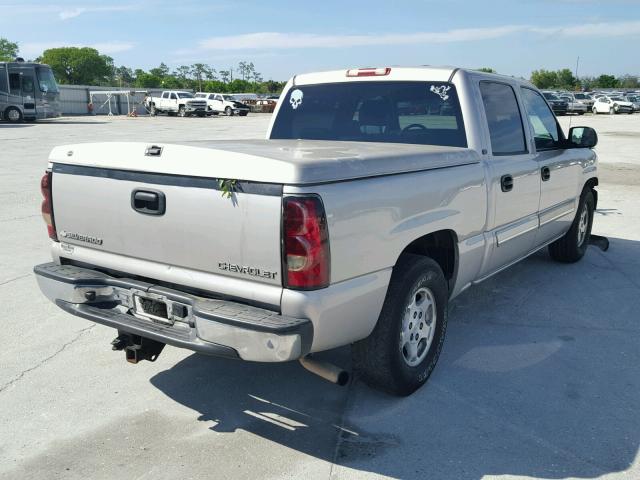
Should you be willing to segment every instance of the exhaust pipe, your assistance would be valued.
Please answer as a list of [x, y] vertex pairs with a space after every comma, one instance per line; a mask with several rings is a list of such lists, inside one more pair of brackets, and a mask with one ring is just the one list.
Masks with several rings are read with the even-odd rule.
[[350, 376], [347, 371], [336, 365], [330, 363], [317, 360], [310, 355], [308, 355], [299, 359], [300, 364], [308, 371], [317, 375], [332, 383], [342, 386], [344, 386], [349, 382]]

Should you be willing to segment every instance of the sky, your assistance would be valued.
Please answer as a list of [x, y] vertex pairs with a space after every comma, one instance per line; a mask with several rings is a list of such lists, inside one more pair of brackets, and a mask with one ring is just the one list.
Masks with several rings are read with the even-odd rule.
[[528, 78], [532, 70], [568, 68], [574, 71], [579, 56], [578, 75], [621, 74], [640, 75], [640, 0], [280, 0], [262, 1], [240, 0], [157, 0], [81, 0], [0, 0], [0, 36], [19, 43], [21, 55], [28, 59], [36, 58], [44, 49], [61, 46], [90, 46], [114, 58], [116, 65], [147, 69], [164, 62], [172, 68], [195, 63], [207, 63], [217, 70], [227, 70], [242, 61], [251, 61], [265, 79], [285, 80], [295, 74], [313, 71], [360, 67], [406, 65], [450, 65], [473, 68], [492, 67], [500, 73]]

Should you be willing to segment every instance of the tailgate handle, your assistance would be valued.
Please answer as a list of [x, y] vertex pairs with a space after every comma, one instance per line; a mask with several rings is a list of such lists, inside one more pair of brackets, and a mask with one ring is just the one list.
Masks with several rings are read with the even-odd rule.
[[162, 192], [150, 190], [135, 189], [131, 195], [131, 206], [136, 211], [143, 214], [160, 216], [164, 214], [166, 209], [166, 201], [165, 196]]
[[160, 156], [162, 153], [163, 148], [159, 146], [153, 145], [146, 148], [145, 153], [146, 156]]

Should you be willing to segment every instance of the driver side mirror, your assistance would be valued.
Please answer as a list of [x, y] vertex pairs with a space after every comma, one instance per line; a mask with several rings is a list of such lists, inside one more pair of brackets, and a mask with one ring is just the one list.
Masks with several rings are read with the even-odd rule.
[[573, 127], [569, 129], [568, 141], [570, 148], [592, 148], [596, 146], [598, 141], [598, 137], [596, 132], [593, 128], [589, 127]]

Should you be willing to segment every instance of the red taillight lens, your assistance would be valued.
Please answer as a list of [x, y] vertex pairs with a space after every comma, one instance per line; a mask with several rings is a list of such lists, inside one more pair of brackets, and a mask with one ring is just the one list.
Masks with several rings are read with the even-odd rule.
[[54, 241], [58, 241], [57, 234], [54, 221], [52, 199], [52, 171], [47, 171], [42, 178], [40, 184], [41, 192], [44, 198], [42, 202], [41, 209], [42, 215], [47, 227], [49, 237]]
[[391, 71], [391, 67], [384, 67], [380, 68], [367, 68], [353, 69], [347, 70], [346, 77], [356, 77], [379, 76], [384, 76], [388, 75]]
[[329, 240], [326, 216], [323, 205], [319, 197], [315, 196], [284, 197], [283, 216], [283, 264], [285, 287], [296, 289], [316, 289], [328, 286], [330, 279], [330, 259]]

